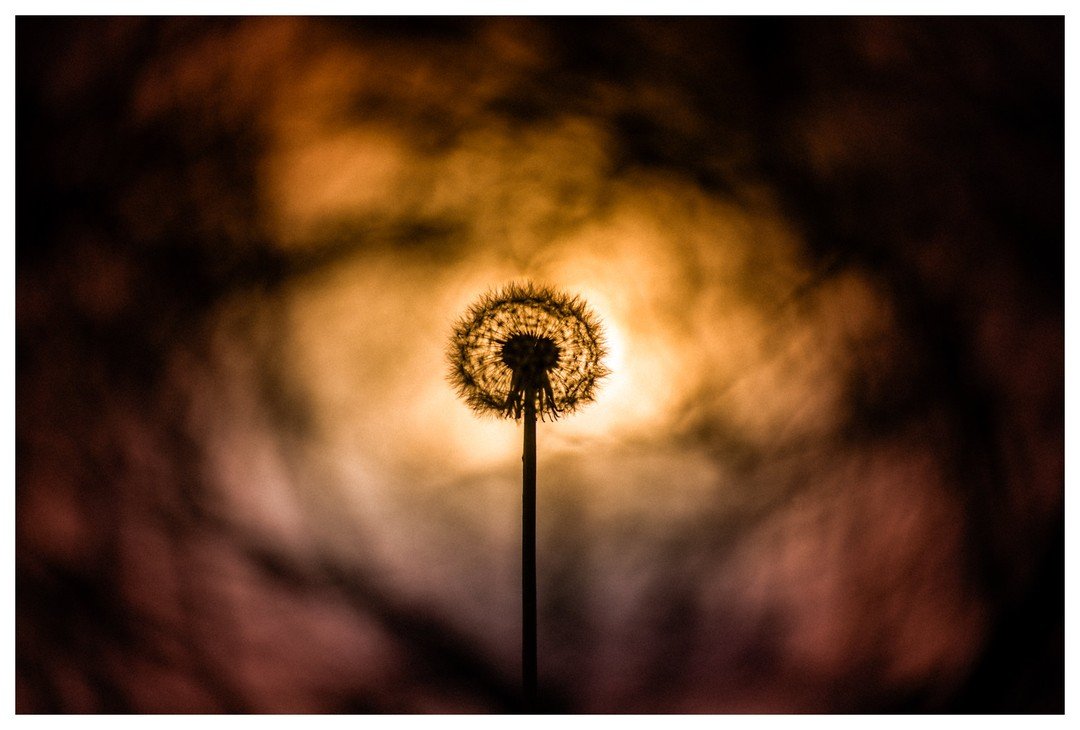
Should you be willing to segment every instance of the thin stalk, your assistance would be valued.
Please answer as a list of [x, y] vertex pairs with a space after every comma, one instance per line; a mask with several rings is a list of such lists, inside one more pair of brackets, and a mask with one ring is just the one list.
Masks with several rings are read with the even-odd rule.
[[535, 392], [530, 389], [525, 393], [524, 418], [523, 473], [522, 527], [522, 667], [524, 710], [533, 713], [536, 709], [537, 681], [537, 630], [536, 573], [536, 421]]

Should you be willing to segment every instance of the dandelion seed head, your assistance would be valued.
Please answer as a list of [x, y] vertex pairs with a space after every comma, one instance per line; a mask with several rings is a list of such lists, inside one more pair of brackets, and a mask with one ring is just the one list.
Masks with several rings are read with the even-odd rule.
[[479, 413], [520, 419], [528, 400], [532, 400], [538, 416], [546, 421], [571, 412], [594, 399], [599, 382], [609, 372], [602, 362], [606, 354], [600, 323], [582, 299], [545, 287], [527, 283], [510, 285], [482, 296], [456, 324], [447, 353], [450, 366], [449, 379], [469, 406]]

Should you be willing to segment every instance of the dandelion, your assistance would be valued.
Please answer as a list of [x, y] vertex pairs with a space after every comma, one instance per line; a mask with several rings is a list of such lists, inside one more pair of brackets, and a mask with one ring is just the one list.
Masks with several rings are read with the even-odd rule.
[[523, 475], [522, 582], [522, 652], [523, 690], [526, 709], [535, 709], [536, 697], [535, 463], [536, 455], [536, 420], [554, 420], [593, 400], [600, 380], [609, 373], [602, 361], [606, 354], [599, 322], [580, 298], [526, 283], [486, 294], [470, 308], [456, 326], [449, 346], [450, 380], [466, 403], [480, 414], [524, 420]]
[[598, 382], [607, 372], [601, 362], [605, 354], [599, 323], [580, 298], [567, 296], [548, 288], [512, 284], [503, 290], [485, 295], [468, 310], [455, 329], [449, 353], [451, 368], [450, 379], [470, 407], [481, 413], [520, 419], [531, 404], [542, 420], [555, 419], [574, 410], [593, 399]]

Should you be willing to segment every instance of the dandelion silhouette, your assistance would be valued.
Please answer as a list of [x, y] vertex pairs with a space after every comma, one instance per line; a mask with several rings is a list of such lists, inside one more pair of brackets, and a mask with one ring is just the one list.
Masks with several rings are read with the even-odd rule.
[[580, 298], [526, 283], [486, 294], [469, 309], [455, 327], [448, 352], [451, 382], [468, 405], [480, 414], [524, 420], [523, 475], [522, 584], [522, 665], [525, 708], [532, 711], [536, 705], [536, 585], [535, 570], [536, 420], [554, 420], [593, 400], [599, 381], [609, 372], [601, 362], [606, 354], [599, 322]]

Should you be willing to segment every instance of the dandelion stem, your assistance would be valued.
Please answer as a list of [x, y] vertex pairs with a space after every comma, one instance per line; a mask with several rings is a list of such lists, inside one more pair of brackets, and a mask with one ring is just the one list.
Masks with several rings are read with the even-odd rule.
[[532, 388], [527, 388], [525, 396], [524, 415], [522, 530], [522, 663], [524, 711], [535, 712], [537, 688], [537, 630], [536, 572], [536, 393]]

